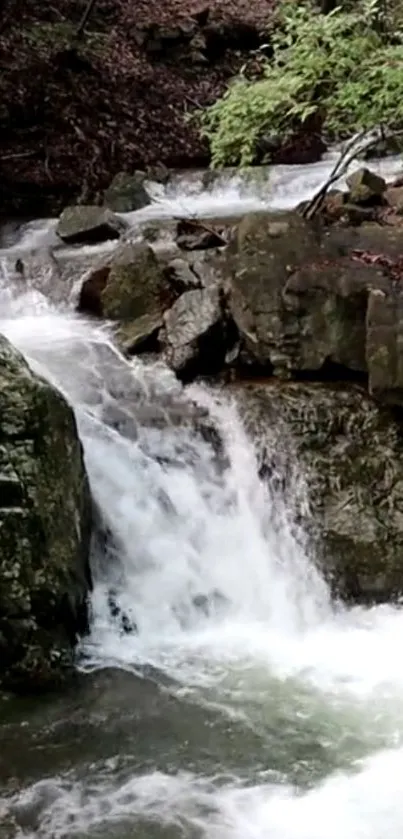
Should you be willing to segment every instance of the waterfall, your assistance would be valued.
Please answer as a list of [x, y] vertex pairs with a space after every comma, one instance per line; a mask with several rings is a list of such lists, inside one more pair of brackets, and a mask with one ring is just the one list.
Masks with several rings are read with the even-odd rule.
[[[97, 249], [73, 251], [64, 261], [72, 265], [70, 280], [62, 289], [51, 284], [46, 250], [53, 227], [43, 223], [30, 226], [0, 253], [0, 329], [23, 353], [31, 365], [57, 385], [74, 405], [97, 513], [92, 556], [94, 579], [91, 631], [77, 650], [77, 666], [89, 681], [110, 667], [129, 680], [103, 705], [88, 705], [78, 730], [92, 733], [60, 771], [48, 766], [39, 778], [35, 771], [16, 789], [0, 795], [0, 816], [12, 836], [63, 839], [74, 837], [184, 836], [229, 839], [368, 839], [400, 839], [403, 828], [403, 801], [400, 790], [403, 767], [403, 671], [400, 660], [403, 614], [392, 606], [344, 608], [333, 603], [310, 546], [280, 489], [260, 478], [255, 443], [245, 429], [235, 398], [221, 388], [195, 384], [184, 389], [162, 363], [123, 359], [115, 346], [110, 328], [75, 316], [73, 307], [78, 265], [92, 258]], [[31, 284], [21, 285], [10, 269], [20, 247], [28, 260], [43, 260]], [[306, 486], [296, 462], [296, 487], [308, 509]], [[308, 167], [299, 174], [314, 188], [317, 173], [311, 178]], [[192, 189], [183, 196], [183, 204], [192, 205]]]

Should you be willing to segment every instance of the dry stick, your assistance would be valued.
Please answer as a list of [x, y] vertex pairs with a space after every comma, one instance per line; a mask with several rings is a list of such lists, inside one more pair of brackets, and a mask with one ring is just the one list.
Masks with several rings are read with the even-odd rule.
[[5, 155], [0, 158], [0, 162], [11, 160], [26, 158], [35, 156], [41, 152], [38, 150], [32, 150], [28, 151], [15, 153], [12, 153]]
[[96, 0], [89, 0], [83, 14], [75, 33], [75, 39], [79, 40], [83, 37], [85, 27], [91, 13], [95, 5]]
[[[305, 208], [302, 214], [304, 218], [309, 219], [313, 218], [320, 208], [330, 186], [342, 176], [352, 161], [360, 152], [362, 147], [357, 148], [357, 144], [365, 137], [368, 132], [366, 131], [361, 133], [347, 144], [336, 163], [328, 179], [314, 195]], [[355, 150], [349, 156], [349, 152], [355, 148]], [[371, 140], [371, 144], [375, 141]]]

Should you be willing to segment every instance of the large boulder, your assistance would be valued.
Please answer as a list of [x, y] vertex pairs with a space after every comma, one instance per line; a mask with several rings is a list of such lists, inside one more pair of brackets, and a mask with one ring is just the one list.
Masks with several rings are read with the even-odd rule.
[[77, 635], [87, 629], [87, 597], [91, 584], [89, 553], [91, 522], [91, 503], [89, 487], [73, 412], [59, 392], [32, 372], [21, 355], [0, 335], [0, 682], [6, 688], [41, 689], [62, 680], [72, 668], [72, 653]]
[[228, 263], [231, 280], [231, 292], [230, 309], [246, 348], [252, 360], [264, 366], [269, 365], [278, 370], [287, 370], [293, 367], [293, 359], [288, 348], [295, 342], [298, 325], [294, 315], [288, 319], [282, 298], [283, 290], [294, 266], [312, 259], [313, 253], [317, 257], [320, 247], [320, 240], [312, 225], [308, 225], [296, 214], [261, 214], [244, 216], [228, 249]]
[[242, 339], [247, 357], [254, 363], [285, 378], [301, 373], [314, 372], [320, 376], [326, 364], [341, 365], [356, 373], [366, 373], [366, 317], [369, 289], [379, 289], [385, 291], [391, 287], [386, 265], [375, 258], [361, 258], [372, 247], [375, 253], [394, 254], [402, 245], [402, 235], [371, 225], [355, 228], [326, 230], [305, 220], [295, 213], [279, 214], [252, 214], [242, 219], [227, 252], [228, 272], [231, 284], [230, 309]]
[[126, 227], [123, 221], [113, 214], [109, 209], [91, 205], [66, 206], [61, 215], [56, 230], [59, 237], [67, 244], [93, 244], [112, 239], [118, 239]]
[[[262, 475], [271, 482], [273, 492], [279, 491], [295, 521], [302, 521], [311, 539], [311, 550], [325, 573], [335, 593], [358, 602], [378, 602], [401, 597], [403, 593], [403, 442], [400, 423], [390, 409], [378, 406], [359, 385], [335, 385], [315, 383], [282, 383], [273, 381], [269, 384], [245, 384], [237, 387], [238, 399], [247, 427], [256, 440]], [[305, 493], [301, 491], [301, 475], [309, 501], [310, 516]], [[300, 471], [299, 481], [295, 473], [296, 463]]]

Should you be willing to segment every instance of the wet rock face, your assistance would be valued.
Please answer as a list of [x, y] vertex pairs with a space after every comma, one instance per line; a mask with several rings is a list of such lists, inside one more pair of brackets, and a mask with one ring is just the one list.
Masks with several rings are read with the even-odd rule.
[[77, 634], [87, 629], [87, 596], [91, 582], [88, 556], [91, 525], [91, 502], [89, 488], [73, 413], [61, 395], [52, 387], [33, 373], [19, 354], [4, 337], [0, 337], [0, 680], [0, 686], [22, 690], [41, 689], [62, 681], [72, 668], [72, 653]]
[[329, 364], [344, 368], [346, 378], [354, 374], [368, 376], [370, 393], [393, 404], [402, 404], [403, 382], [403, 366], [400, 361], [400, 339], [402, 312], [398, 279], [402, 272], [400, 255], [403, 244], [403, 229], [369, 224], [356, 228], [337, 228], [325, 229], [307, 222], [294, 212], [280, 215], [264, 214], [246, 216], [240, 223], [227, 253], [227, 262], [230, 281], [230, 311], [243, 341], [244, 350], [251, 361], [283, 378], [313, 374], [320, 380]]
[[[259, 445], [262, 474], [270, 477], [279, 465], [284, 483], [281, 487], [296, 518], [303, 521], [315, 544], [318, 564], [323, 568], [335, 592], [344, 598], [366, 603], [387, 601], [403, 595], [403, 441], [400, 423], [388, 408], [379, 407], [359, 386], [287, 383], [274, 383], [238, 386], [238, 399], [248, 428]], [[305, 479], [311, 508], [309, 517], [298, 501], [292, 468], [297, 461]], [[270, 451], [270, 464], [266, 461]]]

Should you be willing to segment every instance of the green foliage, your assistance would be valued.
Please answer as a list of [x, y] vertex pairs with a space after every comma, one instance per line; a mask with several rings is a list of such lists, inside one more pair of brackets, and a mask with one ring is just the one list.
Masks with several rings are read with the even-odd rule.
[[259, 141], [275, 137], [284, 141], [312, 115], [319, 115], [328, 134], [334, 138], [381, 126], [393, 129], [403, 126], [403, 32], [394, 21], [393, 43], [388, 42], [386, 20], [379, 0], [365, 0], [353, 11], [344, 11], [340, 8], [325, 16], [300, 3], [287, 2], [282, 5], [281, 24], [272, 37], [273, 57], [262, 61], [262, 74], [258, 79], [250, 80], [243, 74], [232, 84], [222, 98], [202, 114], [202, 132], [210, 141], [213, 165], [233, 164], [248, 165], [254, 162]]

